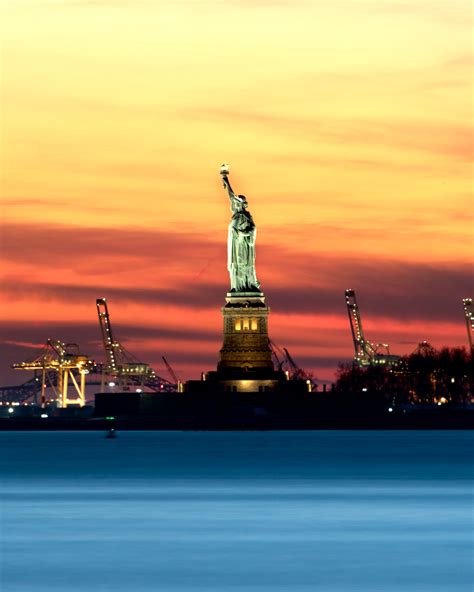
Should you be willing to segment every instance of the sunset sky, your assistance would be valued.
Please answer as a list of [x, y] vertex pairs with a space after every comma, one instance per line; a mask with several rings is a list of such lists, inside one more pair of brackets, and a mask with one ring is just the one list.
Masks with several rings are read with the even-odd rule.
[[324, 382], [332, 382], [338, 362], [350, 362], [353, 350], [343, 290], [355, 289], [367, 338], [390, 343], [392, 353], [407, 354], [423, 339], [436, 347], [468, 345], [461, 298], [474, 296], [472, 281], [472, 18], [469, 0], [237, 0], [224, 2], [194, 0], [11, 0], [2, 7], [2, 127], [1, 294], [0, 385], [22, 383], [30, 376], [10, 370], [10, 363], [31, 358], [48, 337], [78, 343], [82, 352], [104, 360], [94, 299], [107, 296], [116, 336], [133, 354], [167, 377], [161, 358], [165, 354], [182, 380], [215, 368], [222, 339], [221, 308], [229, 283], [225, 262], [229, 203], [218, 172], [222, 162], [230, 163], [230, 178], [236, 192], [246, 194], [257, 228], [257, 272], [270, 307], [270, 336], [278, 345], [287, 347], [297, 362]]

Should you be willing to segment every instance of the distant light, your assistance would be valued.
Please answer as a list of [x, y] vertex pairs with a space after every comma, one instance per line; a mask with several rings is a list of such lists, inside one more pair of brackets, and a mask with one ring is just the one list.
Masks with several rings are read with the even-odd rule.
[[115, 387], [116, 385], [116, 383], [114, 382], [109, 382], [108, 385], [110, 387]]
[[442, 404], [440, 400], [437, 404], [439, 406], [443, 405]]
[[368, 389], [365, 387], [363, 389], [362, 387], [362, 392], [367, 392]]
[[8, 413], [12, 414], [14, 411], [15, 410], [11, 407], [9, 407], [8, 412]]
[[451, 383], [454, 383], [455, 382], [455, 378], [453, 376], [451, 379]]
[[143, 392], [141, 388], [137, 388], [136, 391], [138, 393], [139, 393]]
[[39, 417], [44, 418], [48, 418], [48, 414], [41, 414], [41, 416]]
[[389, 407], [388, 410], [388, 412], [393, 412], [393, 408], [391, 407]]

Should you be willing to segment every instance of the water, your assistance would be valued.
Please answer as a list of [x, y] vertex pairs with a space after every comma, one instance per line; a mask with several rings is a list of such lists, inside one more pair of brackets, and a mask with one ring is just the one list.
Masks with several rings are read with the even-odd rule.
[[107, 440], [102, 432], [0, 432], [0, 588], [2, 592], [156, 591], [263, 592], [393, 592], [467, 592], [472, 590], [472, 468], [473, 434], [466, 431], [407, 432], [391, 431], [319, 431], [311, 432], [121, 432], [115, 440]]

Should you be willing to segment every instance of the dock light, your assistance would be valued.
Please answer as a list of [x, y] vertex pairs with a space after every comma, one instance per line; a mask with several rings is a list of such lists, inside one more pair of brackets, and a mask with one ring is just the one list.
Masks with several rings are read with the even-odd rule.
[[48, 418], [48, 414], [43, 413], [40, 417], [43, 418]]
[[8, 412], [8, 413], [12, 414], [14, 411], [13, 407], [9, 407]]
[[393, 412], [393, 408], [391, 407], [389, 407], [388, 410], [388, 412]]
[[116, 383], [114, 382], [109, 382], [108, 385], [110, 387], [115, 387], [116, 385]]

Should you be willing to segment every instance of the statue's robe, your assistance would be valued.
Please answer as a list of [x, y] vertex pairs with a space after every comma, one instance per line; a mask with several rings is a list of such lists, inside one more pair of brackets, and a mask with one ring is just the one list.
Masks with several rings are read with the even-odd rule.
[[234, 213], [229, 225], [228, 244], [228, 268], [231, 280], [231, 289], [239, 292], [254, 291], [259, 291], [259, 282], [257, 281], [255, 269], [255, 250], [256, 228], [251, 215], [247, 210], [241, 210]]

